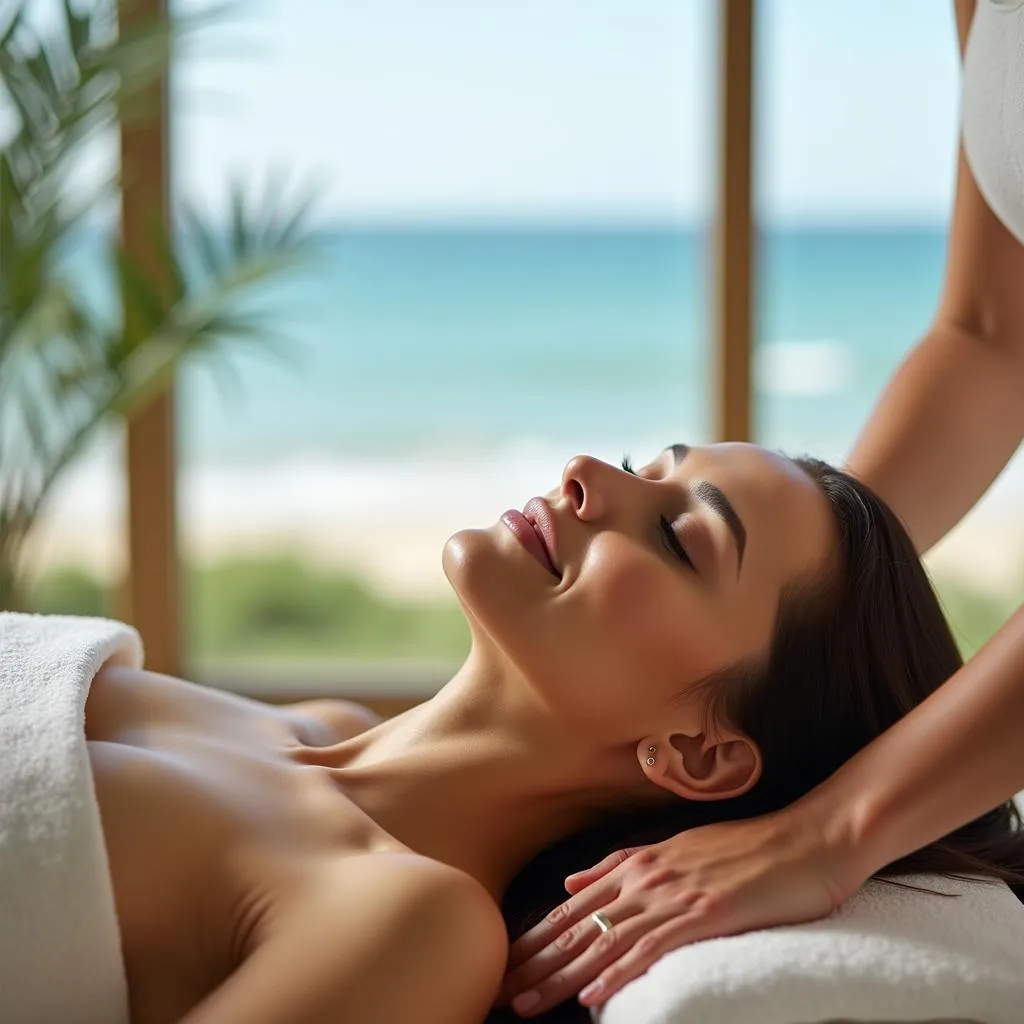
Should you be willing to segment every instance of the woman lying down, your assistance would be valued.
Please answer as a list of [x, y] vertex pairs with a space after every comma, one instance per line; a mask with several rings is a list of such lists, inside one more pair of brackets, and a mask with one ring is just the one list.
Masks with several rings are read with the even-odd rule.
[[[580, 456], [567, 463], [559, 487], [485, 528], [459, 531], [444, 545], [443, 566], [469, 621], [473, 644], [466, 663], [432, 700], [379, 724], [355, 706], [323, 700], [278, 708], [153, 673], [109, 666], [96, 677], [86, 707], [86, 731], [115, 890], [134, 1024], [481, 1024], [498, 998], [509, 944], [501, 904], [516, 876], [519, 910], [542, 912], [563, 899], [558, 878], [536, 881], [536, 857], [549, 848], [577, 850], [580, 869], [638, 833], [647, 843], [699, 824], [769, 812], [807, 792], [955, 672], [961, 659], [914, 549], [895, 517], [865, 487], [819, 461], [793, 461], [743, 443], [700, 447], [672, 446], [637, 471]], [[1008, 804], [888, 870], [958, 870], [1005, 878], [1024, 867], [1015, 813]], [[822, 863], [823, 892], [843, 890]]]

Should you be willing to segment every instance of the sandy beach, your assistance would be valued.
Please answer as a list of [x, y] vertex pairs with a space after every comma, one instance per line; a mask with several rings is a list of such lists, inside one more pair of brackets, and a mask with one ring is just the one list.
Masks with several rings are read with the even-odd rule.
[[[563, 453], [525, 444], [492, 459], [454, 455], [428, 460], [341, 460], [309, 456], [277, 465], [185, 468], [180, 477], [178, 498], [183, 556], [197, 564], [209, 564], [228, 557], [294, 552], [316, 566], [353, 570], [382, 594], [413, 599], [435, 599], [451, 593], [440, 564], [444, 541], [458, 529], [491, 525], [508, 507], [517, 507], [558, 483], [564, 462]], [[109, 442], [79, 462], [62, 481], [28, 548], [28, 562], [34, 572], [65, 565], [78, 565], [105, 579], [115, 579], [124, 566], [124, 488], [117, 445]], [[999, 596], [1024, 594], [1024, 459], [1020, 454], [977, 507], [925, 559], [934, 576]]]

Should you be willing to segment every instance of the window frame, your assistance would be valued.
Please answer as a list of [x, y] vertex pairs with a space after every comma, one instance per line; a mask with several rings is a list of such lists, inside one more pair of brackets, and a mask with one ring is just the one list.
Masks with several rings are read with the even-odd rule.
[[[754, 0], [718, 0], [718, 167], [712, 252], [713, 296], [711, 339], [714, 368], [714, 436], [720, 440], [750, 440], [752, 436], [752, 373], [754, 262], [754, 227], [752, 205], [752, 157]], [[127, 569], [120, 597], [119, 616], [136, 627], [145, 639], [149, 669], [179, 676], [186, 672], [182, 627], [182, 589], [178, 546], [174, 383], [128, 421], [126, 433], [127, 524]], [[159, 83], [152, 121], [121, 131], [121, 152], [125, 183], [122, 194], [122, 234], [128, 255], [144, 265], [150, 260], [146, 233], [154, 211], [168, 225], [171, 94], [165, 80]], [[345, 679], [342, 672], [296, 680], [295, 688], [263, 683], [236, 673], [208, 672], [202, 682], [274, 704], [334, 695], [360, 701], [382, 714], [393, 714], [419, 703], [446, 681], [443, 673], [417, 679], [393, 665], [389, 677], [378, 680], [370, 694], [365, 680]], [[166, 12], [166, 0], [119, 0], [122, 25], [131, 17], [148, 17]]]

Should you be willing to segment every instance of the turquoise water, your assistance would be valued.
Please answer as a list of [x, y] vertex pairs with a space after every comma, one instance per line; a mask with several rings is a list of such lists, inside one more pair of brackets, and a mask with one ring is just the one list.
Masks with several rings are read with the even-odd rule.
[[[642, 231], [341, 231], [323, 236], [317, 261], [264, 294], [271, 321], [294, 339], [284, 361], [234, 350], [238, 394], [219, 386], [204, 364], [182, 375], [180, 429], [183, 460], [248, 462], [312, 451], [333, 455], [435, 452], [454, 448], [482, 453], [524, 437], [553, 446], [653, 438], [699, 440], [710, 435], [709, 281], [707, 240], [695, 233]], [[926, 327], [937, 302], [944, 257], [944, 233], [920, 230], [883, 232], [820, 231], [767, 234], [759, 243], [757, 426], [763, 443], [833, 455], [847, 449], [888, 375]]]

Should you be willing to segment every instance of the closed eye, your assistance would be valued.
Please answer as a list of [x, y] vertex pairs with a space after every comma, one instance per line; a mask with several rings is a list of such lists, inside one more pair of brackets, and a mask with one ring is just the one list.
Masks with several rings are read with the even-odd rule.
[[[696, 567], [683, 546], [667, 517], [660, 515], [659, 522], [663, 538], [668, 549], [673, 555], [690, 568], [696, 571]], [[633, 475], [637, 475], [628, 455], [624, 455], [621, 463], [623, 470]]]
[[660, 516], [660, 523], [669, 549], [686, 565], [695, 570], [694, 564], [687, 553], [674, 530], [670, 521], [664, 516]]

